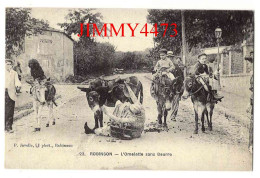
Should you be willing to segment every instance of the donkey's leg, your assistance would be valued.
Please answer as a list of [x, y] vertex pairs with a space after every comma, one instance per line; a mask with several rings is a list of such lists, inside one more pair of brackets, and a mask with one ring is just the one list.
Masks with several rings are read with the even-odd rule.
[[202, 126], [201, 130], [202, 128], [202, 132], [205, 132], [204, 119], [205, 121], [205, 113], [206, 109], [204, 109], [206, 108], [202, 109], [201, 118]]
[[208, 116], [209, 112], [208, 114], [208, 108], [206, 108], [205, 110], [205, 114], [207, 121], [208, 125], [208, 129], [210, 127], [209, 114]]
[[168, 112], [165, 108], [163, 114], [164, 112], [164, 126], [167, 126], [167, 118]]
[[[102, 122], [102, 127], [103, 125], [103, 113], [100, 107], [94, 111], [95, 126], [94, 128], [99, 128], [99, 122]], [[101, 128], [101, 123], [100, 126]]]
[[49, 127], [50, 121], [52, 121], [52, 124], [55, 125], [55, 120], [53, 116], [53, 104], [51, 101], [49, 104], [48, 102], [47, 108], [48, 106], [49, 114], [47, 122], [46, 127]]
[[55, 103], [51, 102], [51, 106], [50, 111], [51, 113], [52, 125], [55, 125], [56, 123], [55, 116], [54, 118], [53, 112], [53, 108], [54, 104]]
[[50, 120], [51, 118], [50, 107], [50, 103], [47, 102], [47, 106], [48, 110], [49, 111], [47, 120], [46, 127], [49, 127]]
[[104, 111], [100, 110], [100, 114], [99, 121], [100, 127], [103, 127], [103, 112]]
[[195, 101], [193, 104], [195, 115], [195, 127], [194, 134], [198, 134], [198, 103]]
[[39, 106], [37, 101], [35, 99], [33, 102], [34, 115], [35, 121], [34, 126], [35, 130], [38, 129], [38, 121], [39, 113], [38, 115], [39, 110]]
[[209, 129], [211, 132], [213, 128], [212, 123], [212, 119], [214, 107], [214, 104], [211, 104], [210, 107], [210, 114], [209, 112], [210, 116], [210, 125]]
[[38, 111], [38, 119], [37, 126], [39, 132], [41, 127], [42, 111], [43, 105], [39, 104]]
[[157, 102], [157, 108], [158, 114], [157, 121], [158, 119], [158, 124], [162, 124], [162, 108], [159, 102]]
[[206, 104], [199, 102], [198, 103], [198, 108], [199, 106], [198, 111], [198, 115], [199, 115], [201, 119], [202, 126], [201, 130], [202, 128], [202, 132], [205, 132], [205, 128], [204, 124], [205, 116]]
[[97, 117], [96, 113], [94, 113], [95, 124], [94, 129], [99, 128], [98, 119], [99, 121], [98, 115]]
[[[34, 115], [35, 120], [37, 121], [38, 111], [37, 104], [36, 106], [36, 101], [33, 101], [33, 105]], [[37, 122], [36, 121], [36, 123], [37, 123]]]

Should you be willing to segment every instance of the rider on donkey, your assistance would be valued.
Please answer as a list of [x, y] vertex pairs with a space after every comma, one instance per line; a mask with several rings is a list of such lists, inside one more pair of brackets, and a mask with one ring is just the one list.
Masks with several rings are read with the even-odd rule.
[[28, 66], [30, 68], [31, 76], [32, 76], [34, 81], [36, 80], [41, 81], [45, 79], [46, 79], [46, 77], [42, 68], [39, 63], [36, 59], [31, 59], [30, 61], [29, 59]]
[[[172, 61], [168, 58], [167, 57], [167, 50], [165, 49], [161, 49], [160, 51], [159, 49], [160, 59], [156, 64], [153, 71], [152, 70], [153, 77], [153, 81], [156, 81], [158, 78], [159, 73], [162, 68], [165, 68], [166, 70], [166, 75], [172, 80], [176, 79], [175, 78], [173, 74], [170, 72], [174, 69], [174, 65]], [[151, 89], [151, 94], [155, 99], [157, 95], [156, 86], [154, 82], [152, 82]]]
[[214, 101], [222, 101], [220, 100], [224, 97], [223, 96], [219, 96], [215, 87], [213, 89], [204, 79], [204, 78], [215, 77], [214, 72], [212, 69], [210, 73], [207, 64], [206, 66], [207, 56], [205, 53], [202, 53], [198, 55], [198, 60], [196, 64], [194, 66], [194, 74], [198, 82], [200, 82], [203, 86], [206, 91], [210, 93], [210, 94], [213, 98]]
[[[28, 63], [28, 67], [30, 68], [30, 72], [33, 79], [33, 81], [27, 81], [27, 83], [31, 84], [30, 93], [30, 94], [35, 95], [36, 89], [36, 87], [46, 86], [46, 89], [44, 97], [46, 101], [47, 105], [52, 107], [52, 104], [57, 105], [55, 101], [55, 97], [56, 91], [55, 87], [51, 84], [50, 79], [50, 78], [47, 79], [41, 66], [40, 67], [40, 63], [35, 59], [30, 59]], [[51, 119], [53, 120], [52, 125], [55, 125], [55, 120], [53, 116], [53, 112], [51, 108], [49, 115], [50, 113], [49, 119], [46, 125], [46, 127], [49, 127], [49, 120]], [[34, 104], [33, 104], [36, 116], [35, 115], [36, 119], [38, 116], [36, 112], [36, 107], [39, 107], [36, 100], [34, 100]], [[40, 123], [37, 121], [35, 128], [35, 131], [40, 131]]]

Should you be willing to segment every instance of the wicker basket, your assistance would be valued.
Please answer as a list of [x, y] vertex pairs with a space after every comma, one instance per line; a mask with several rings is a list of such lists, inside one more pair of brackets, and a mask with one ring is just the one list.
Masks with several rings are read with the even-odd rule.
[[135, 125], [135, 128], [132, 124], [126, 123], [111, 123], [110, 127], [111, 129], [111, 136], [124, 140], [130, 140], [134, 138], [138, 138], [140, 137], [144, 127], [141, 125], [137, 127]]

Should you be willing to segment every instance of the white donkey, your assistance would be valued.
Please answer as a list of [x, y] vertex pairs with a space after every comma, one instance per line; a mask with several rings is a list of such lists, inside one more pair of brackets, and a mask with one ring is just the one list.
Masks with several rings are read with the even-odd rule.
[[32, 88], [31, 89], [31, 93], [34, 99], [33, 102], [33, 107], [35, 115], [36, 122], [35, 125], [35, 132], [40, 131], [41, 129], [41, 125], [42, 115], [41, 111], [45, 104], [47, 106], [49, 111], [49, 115], [47, 120], [46, 127], [49, 127], [50, 122], [52, 119], [52, 125], [55, 125], [55, 119], [53, 116], [53, 103], [56, 107], [55, 98], [56, 91], [55, 87], [48, 81], [40, 82], [36, 81], [32, 83], [27, 81], [27, 83], [31, 84]]

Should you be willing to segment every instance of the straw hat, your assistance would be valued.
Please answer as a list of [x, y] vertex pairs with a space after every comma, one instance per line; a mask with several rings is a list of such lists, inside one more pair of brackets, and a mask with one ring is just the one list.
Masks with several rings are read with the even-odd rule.
[[174, 57], [173, 52], [174, 51], [168, 51], [167, 54], [168, 57]]

